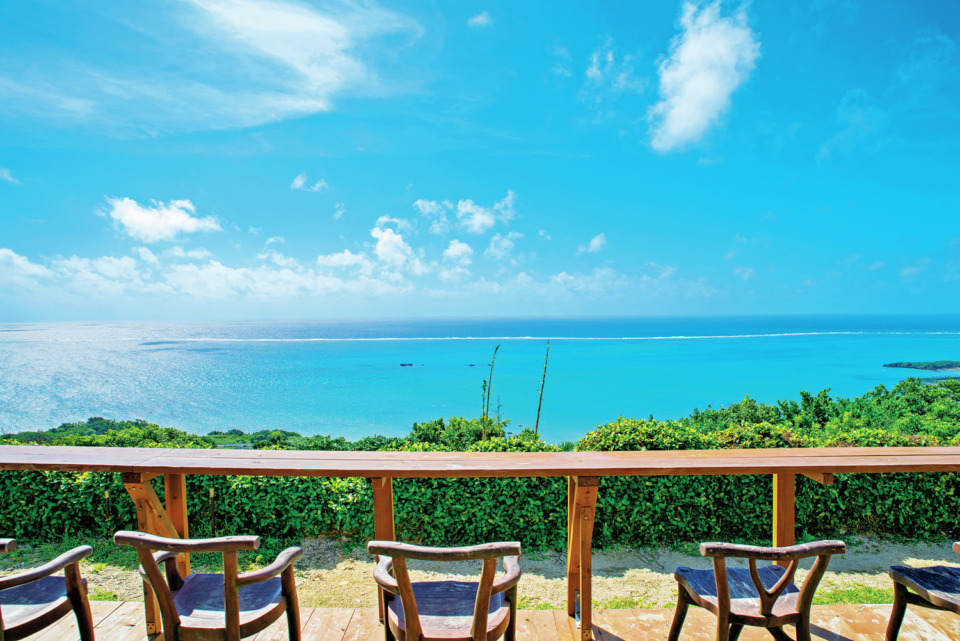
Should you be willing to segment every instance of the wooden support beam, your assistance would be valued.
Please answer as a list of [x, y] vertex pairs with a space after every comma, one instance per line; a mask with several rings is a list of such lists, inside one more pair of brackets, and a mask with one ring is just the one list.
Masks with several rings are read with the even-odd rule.
[[[380, 540], [395, 540], [395, 530], [392, 479], [388, 477], [370, 478], [373, 495], [375, 539]], [[379, 621], [383, 621], [385, 616], [384, 595], [382, 588], [378, 587]]]
[[[795, 474], [774, 474], [773, 479], [773, 547], [783, 547], [793, 545], [795, 541]], [[787, 566], [790, 562], [782, 561], [778, 565]]]
[[820, 472], [806, 472], [802, 475], [822, 485], [833, 485], [834, 481], [834, 476], [832, 473]]
[[147, 510], [150, 514], [149, 524], [152, 529], [147, 531], [153, 534], [170, 538], [180, 538], [179, 533], [149, 481], [143, 479], [141, 474], [135, 473], [123, 473], [122, 480], [129, 494], [136, 504], [138, 511], [138, 519], [141, 509]]
[[[141, 532], [156, 533], [157, 528], [153, 514], [147, 500], [144, 496], [146, 492], [141, 486], [146, 485], [152, 491], [148, 481], [141, 481], [141, 475], [136, 473], [123, 473], [122, 479], [127, 490], [136, 505], [136, 511], [138, 528]], [[145, 621], [147, 636], [151, 637], [160, 633], [162, 629], [158, 601], [152, 589], [147, 582], [143, 580]]]
[[599, 477], [569, 477], [568, 486], [568, 614], [572, 615], [576, 614], [576, 598], [579, 591], [580, 613], [580, 629], [581, 641], [590, 641], [592, 636], [592, 538]]
[[[179, 538], [184, 539], [189, 538], [186, 481], [186, 476], [181, 474], [164, 474], [165, 507], [171, 523]], [[178, 570], [183, 578], [190, 574], [190, 554], [181, 554], [177, 559]]]

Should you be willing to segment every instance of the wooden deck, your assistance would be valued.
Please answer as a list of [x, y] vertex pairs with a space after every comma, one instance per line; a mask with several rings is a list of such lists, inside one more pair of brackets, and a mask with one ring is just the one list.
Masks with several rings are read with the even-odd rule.
[[[878, 641], [883, 639], [891, 605], [833, 605], [813, 607], [813, 638], [828, 641]], [[302, 641], [383, 641], [383, 631], [374, 609], [304, 609], [302, 613]], [[600, 641], [631, 641], [666, 639], [673, 612], [667, 609], [599, 610], [594, 611], [594, 638]], [[96, 641], [143, 641], [145, 637], [142, 603], [133, 602], [100, 602], [91, 602], [96, 628]], [[960, 638], [960, 616], [950, 613], [923, 609], [909, 606], [899, 637], [901, 641], [955, 641]], [[532, 610], [518, 612], [518, 641], [578, 641], [579, 632], [564, 611]], [[680, 641], [707, 641], [715, 638], [715, 618], [700, 608], [691, 608]], [[32, 641], [71, 641], [79, 638], [74, 618], [70, 614], [55, 626], [28, 638]], [[255, 641], [287, 641], [285, 622], [282, 616], [273, 626], [251, 638]], [[769, 641], [770, 637], [765, 631], [755, 628], [745, 628], [740, 641]]]

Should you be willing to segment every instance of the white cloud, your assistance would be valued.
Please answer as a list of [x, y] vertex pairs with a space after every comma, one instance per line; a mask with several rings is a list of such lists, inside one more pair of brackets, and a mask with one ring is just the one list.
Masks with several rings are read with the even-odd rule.
[[145, 247], [136, 247], [135, 250], [142, 261], [143, 260], [147, 264], [155, 266], [159, 265], [159, 259], [152, 251]]
[[33, 263], [27, 258], [18, 254], [7, 248], [0, 248], [0, 286], [11, 285], [30, 287], [35, 284], [36, 279], [46, 279], [54, 276], [54, 272], [45, 266]]
[[463, 228], [472, 233], [479, 234], [483, 233], [495, 225], [496, 219], [492, 211], [488, 208], [476, 204], [473, 200], [467, 199], [458, 201], [457, 206], [457, 216], [460, 221]]
[[547, 241], [551, 241], [552, 240], [552, 236], [544, 229], [540, 229], [538, 233], [539, 236], [546, 239]]
[[578, 246], [577, 254], [590, 253], [596, 253], [602, 250], [606, 246], [607, 241], [603, 232], [594, 237], [586, 244]]
[[[381, 75], [369, 66], [385, 43], [380, 41], [396, 33], [416, 39], [422, 31], [416, 21], [368, 2], [347, 0], [318, 7], [292, 0], [188, 0], [176, 3], [161, 3], [161, 8], [150, 11], [120, 2], [114, 23], [120, 39], [141, 38], [143, 55], [117, 60], [108, 45], [95, 42], [73, 59], [64, 59], [55, 47], [6, 62], [0, 76], [0, 92], [9, 111], [25, 116], [85, 123], [115, 130], [132, 130], [150, 135], [159, 130], [220, 129], [251, 126], [331, 110], [334, 97], [349, 91], [369, 95], [383, 92]], [[151, 17], [150, 28], [143, 28], [142, 12]]]
[[484, 10], [480, 13], [473, 16], [467, 22], [468, 26], [475, 28], [492, 26], [493, 22], [488, 12]]
[[402, 235], [390, 228], [385, 228], [377, 226], [372, 229], [370, 233], [372, 237], [376, 239], [375, 253], [380, 261], [395, 268], [401, 268], [409, 261], [414, 260], [414, 253], [412, 249], [403, 239]]
[[165, 257], [180, 258], [188, 258], [196, 260], [204, 260], [213, 256], [208, 250], [201, 248], [194, 249], [189, 251], [184, 250], [184, 248], [179, 246], [175, 246], [164, 251], [162, 255]]
[[281, 267], [292, 269], [296, 269], [299, 265], [298, 261], [294, 258], [285, 256], [285, 255], [279, 252], [263, 252], [257, 255], [257, 258], [261, 260], [268, 260]]
[[200, 231], [222, 231], [217, 219], [213, 217], [195, 218], [195, 208], [190, 200], [174, 200], [167, 203], [152, 200], [153, 206], [144, 206], [129, 198], [108, 198], [109, 211], [99, 213], [113, 219], [122, 229], [128, 235], [148, 243], [172, 239], [181, 233], [192, 233]]
[[749, 78], [760, 52], [760, 45], [747, 23], [746, 7], [741, 7], [733, 16], [720, 17], [721, 0], [717, 0], [702, 7], [690, 2], [685, 2], [681, 18], [682, 33], [672, 40], [669, 55], [661, 61], [659, 67], [661, 100], [649, 110], [653, 149], [665, 152], [699, 140], [714, 123], [729, 109], [733, 92]]
[[510, 256], [515, 246], [515, 241], [523, 237], [522, 233], [511, 231], [506, 236], [496, 233], [491, 239], [489, 246], [484, 252], [484, 256], [490, 257], [498, 260], [502, 260]]
[[447, 212], [453, 210], [453, 205], [448, 201], [439, 202], [422, 199], [419, 199], [412, 204], [420, 213], [424, 217], [431, 219], [430, 233], [441, 235], [446, 233], [450, 230], [451, 226], [447, 216]]
[[733, 275], [745, 281], [753, 279], [755, 276], [755, 271], [752, 267], [738, 266], [733, 271]]
[[381, 227], [387, 224], [392, 224], [396, 225], [398, 231], [408, 230], [412, 228], [410, 221], [404, 219], [382, 215], [377, 220], [375, 224], [376, 227]]
[[643, 90], [646, 84], [644, 80], [635, 76], [634, 69], [636, 57], [632, 55], [625, 55], [618, 59], [612, 38], [608, 36], [603, 42], [598, 49], [591, 53], [589, 65], [585, 73], [585, 83], [580, 95], [581, 100], [602, 103], [612, 94], [627, 92], [639, 92]]
[[285, 238], [278, 236], [268, 238], [265, 242], [265, 247], [275, 243], [286, 244]]
[[303, 172], [294, 178], [291, 184], [291, 189], [309, 192], [315, 192], [328, 189], [329, 186], [323, 177], [312, 185], [307, 184], [308, 180], [306, 172]]
[[316, 264], [320, 267], [335, 268], [355, 268], [361, 273], [369, 275], [373, 270], [373, 263], [365, 255], [352, 253], [347, 248], [341, 252], [332, 254], [323, 255], [319, 255], [316, 260]]
[[345, 212], [345, 205], [341, 202], [336, 202], [335, 205], [335, 209], [332, 218], [335, 220], [340, 220], [343, 216]]
[[12, 176], [11, 172], [6, 168], [0, 167], [0, 181], [7, 182], [11, 183], [15, 185], [20, 185], [21, 183], [19, 180]]
[[469, 245], [456, 239], [450, 241], [449, 245], [443, 252], [443, 260], [465, 266], [470, 265], [472, 256], [474, 255], [474, 250]]

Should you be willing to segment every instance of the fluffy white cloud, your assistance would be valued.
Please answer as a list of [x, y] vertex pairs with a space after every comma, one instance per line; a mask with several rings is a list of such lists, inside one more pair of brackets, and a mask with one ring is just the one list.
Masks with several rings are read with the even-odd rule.
[[450, 231], [452, 227], [447, 213], [455, 213], [460, 228], [470, 233], [481, 234], [489, 230], [499, 221], [508, 222], [517, 215], [514, 207], [516, 195], [512, 190], [508, 190], [505, 197], [491, 206], [481, 206], [471, 199], [460, 199], [456, 205], [447, 200], [438, 201], [419, 199], [412, 204], [422, 216], [431, 220], [430, 233], [442, 235]]
[[515, 246], [515, 241], [523, 237], [522, 233], [510, 231], [506, 236], [497, 233], [492, 237], [489, 245], [483, 255], [489, 257], [499, 260], [509, 258]]
[[458, 201], [457, 206], [457, 216], [465, 230], [472, 233], [479, 234], [483, 233], [495, 225], [496, 218], [491, 209], [478, 205], [472, 200], [467, 199]]
[[187, 251], [182, 247], [176, 246], [164, 251], [162, 255], [165, 257], [178, 258], [182, 259], [187, 258], [197, 260], [204, 260], [211, 257], [212, 255], [209, 251], [203, 248], [199, 248]]
[[414, 258], [414, 253], [412, 249], [403, 239], [402, 235], [390, 228], [378, 227], [371, 229], [371, 236], [376, 239], [375, 252], [379, 260], [396, 268], [401, 267]]
[[589, 253], [595, 253], [601, 251], [606, 246], [607, 242], [604, 233], [599, 233], [586, 244], [580, 245], [577, 252], [578, 254]]
[[443, 255], [444, 260], [464, 266], [470, 265], [474, 251], [469, 245], [455, 239], [450, 241], [448, 247], [444, 250]]
[[27, 258], [18, 254], [7, 248], [0, 248], [0, 286], [9, 285], [16, 285], [29, 288], [36, 284], [37, 279], [46, 279], [55, 276], [54, 272], [45, 266], [33, 263]]
[[659, 151], [668, 151], [699, 140], [705, 133], [729, 108], [733, 92], [749, 78], [760, 52], [760, 45], [747, 23], [747, 14], [744, 6], [732, 16], [720, 17], [721, 0], [702, 6], [689, 2], [684, 3], [681, 20], [682, 33], [675, 37], [671, 44], [669, 56], [662, 60], [659, 67], [661, 100], [650, 109], [652, 147]]
[[309, 192], [315, 192], [327, 189], [330, 187], [329, 186], [323, 177], [312, 185], [307, 184], [308, 180], [306, 172], [303, 172], [294, 178], [291, 184], [291, 189]]
[[257, 258], [261, 260], [268, 260], [281, 267], [292, 269], [296, 269], [299, 265], [298, 261], [294, 258], [285, 256], [285, 255], [279, 252], [264, 252], [257, 255]]
[[475, 15], [468, 19], [467, 25], [475, 28], [482, 27], [487, 27], [492, 26], [493, 22], [488, 12], [484, 10], [480, 13]]
[[449, 220], [446, 213], [453, 210], [453, 205], [448, 201], [439, 202], [422, 199], [419, 199], [412, 205], [418, 210], [422, 216], [431, 220], [430, 232], [434, 234], [442, 235], [447, 233], [451, 227]]
[[159, 265], [159, 258], [149, 249], [145, 247], [138, 247], [134, 249], [134, 250], [140, 258], [143, 261], [149, 265], [155, 266]]
[[[351, 90], [368, 95], [381, 94], [384, 75], [369, 67], [369, 60], [377, 59], [382, 39], [398, 34], [418, 39], [421, 29], [415, 21], [370, 2], [349, 0], [316, 6], [293, 0], [186, 0], [148, 9], [120, 2], [110, 17], [120, 39], [142, 39], [142, 54], [120, 60], [110, 54], [110, 45], [95, 42], [73, 59], [65, 60], [55, 47], [21, 59], [6, 60], [0, 75], [0, 96], [4, 96], [5, 112], [52, 121], [81, 122], [107, 129], [152, 134], [159, 130], [219, 129], [251, 126], [330, 110], [334, 97]], [[139, 28], [144, 10], [150, 17], [150, 29]]]
[[20, 185], [21, 183], [19, 180], [12, 176], [11, 172], [6, 168], [0, 167], [0, 181], [11, 183], [15, 185]]
[[107, 198], [109, 210], [100, 214], [110, 217], [127, 235], [148, 243], [172, 239], [181, 233], [192, 233], [200, 231], [222, 231], [218, 221], [213, 217], [198, 218], [194, 216], [195, 208], [190, 200], [174, 200], [167, 203], [152, 201], [154, 206], [142, 205], [129, 198]]
[[360, 272], [368, 275], [372, 273], [374, 264], [365, 255], [352, 253], [347, 248], [341, 252], [332, 254], [323, 255], [319, 255], [316, 260], [316, 264], [320, 267], [335, 268], [355, 268]]

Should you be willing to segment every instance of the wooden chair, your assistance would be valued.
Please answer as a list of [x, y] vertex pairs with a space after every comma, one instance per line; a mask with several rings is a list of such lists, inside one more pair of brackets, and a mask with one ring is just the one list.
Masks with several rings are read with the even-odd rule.
[[[894, 602], [886, 633], [886, 641], [896, 641], [906, 610], [907, 603], [921, 606], [960, 613], [960, 568], [944, 566], [937, 566], [922, 568], [914, 568], [902, 566], [892, 566], [889, 573], [894, 583]], [[953, 543], [953, 550], [960, 555], [960, 542]]]
[[[257, 550], [261, 540], [255, 536], [234, 536], [206, 539], [171, 539], [139, 532], [121, 531], [114, 535], [114, 543], [135, 547], [141, 565], [140, 572], [145, 582], [153, 589], [159, 604], [164, 641], [236, 641], [259, 632], [286, 612], [289, 640], [300, 641], [300, 616], [293, 565], [303, 552], [300, 547], [291, 547], [281, 552], [273, 563], [259, 570], [238, 574], [238, 551]], [[177, 569], [176, 560], [181, 553], [222, 552], [224, 574], [192, 573], [183, 578]], [[159, 563], [164, 563], [166, 577], [160, 572]]]
[[[0, 640], [9, 641], [25, 638], [45, 628], [65, 616], [72, 610], [76, 617], [81, 641], [94, 641], [94, 627], [84, 581], [80, 576], [79, 561], [93, 553], [91, 546], [79, 546], [57, 557], [45, 565], [13, 575], [0, 577]], [[15, 539], [0, 539], [0, 552], [6, 553], [16, 549]], [[61, 570], [65, 571], [63, 577], [51, 575]]]
[[[368, 553], [381, 555], [373, 576], [382, 589], [386, 639], [401, 641], [494, 641], [505, 634], [505, 641], [516, 641], [517, 583], [520, 577], [519, 556], [521, 550], [519, 542], [494, 543], [467, 547], [445, 548], [424, 547], [389, 541], [371, 541], [367, 547]], [[482, 560], [480, 582], [443, 581], [411, 583], [406, 563], [406, 559], [445, 561]], [[497, 559], [503, 557], [505, 574], [496, 581]]]
[[[690, 603], [705, 608], [718, 616], [716, 641], [736, 641], [745, 625], [765, 627], [777, 641], [791, 640], [781, 628], [788, 623], [796, 625], [796, 641], [810, 641], [810, 609], [814, 594], [832, 555], [845, 553], [845, 544], [841, 541], [822, 541], [780, 548], [770, 548], [722, 543], [702, 543], [700, 553], [713, 559], [713, 570], [696, 570], [685, 567], [678, 567], [675, 576], [679, 585], [678, 602], [668, 640], [677, 641]], [[800, 589], [792, 581], [800, 559], [818, 556]], [[726, 568], [727, 557], [748, 559], [749, 569]], [[770, 565], [758, 568], [756, 561], [789, 561], [788, 567]]]

